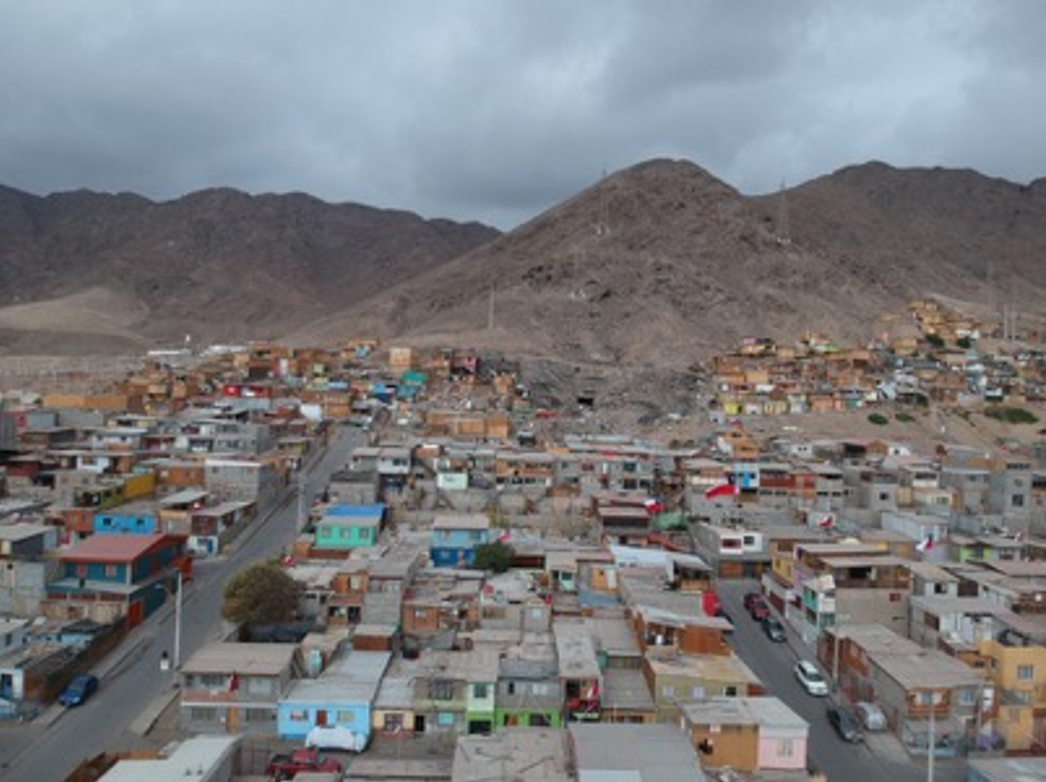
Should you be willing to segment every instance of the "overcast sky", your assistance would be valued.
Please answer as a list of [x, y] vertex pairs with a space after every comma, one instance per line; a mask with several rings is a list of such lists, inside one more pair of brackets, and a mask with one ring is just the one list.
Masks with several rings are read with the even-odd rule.
[[876, 158], [896, 166], [969, 167], [1023, 184], [1046, 173], [1046, 3], [1035, 0], [869, 0], [865, 3], [804, 0], [373, 0], [0, 0], [0, 183], [39, 194], [82, 187], [168, 199], [208, 186], [231, 186], [254, 193], [304, 191], [333, 202], [350, 201], [512, 228], [598, 180], [602, 175], [653, 157], [689, 158], [747, 195], [768, 192]]

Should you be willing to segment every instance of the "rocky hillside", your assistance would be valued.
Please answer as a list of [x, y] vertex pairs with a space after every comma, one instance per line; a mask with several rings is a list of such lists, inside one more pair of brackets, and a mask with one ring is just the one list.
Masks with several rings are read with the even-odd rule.
[[898, 170], [876, 163], [850, 168], [778, 194], [749, 199], [688, 161], [655, 160], [621, 171], [517, 229], [428, 274], [419, 275], [379, 295], [347, 320], [333, 318], [299, 333], [310, 338], [333, 338], [349, 330], [369, 329], [407, 340], [494, 346], [535, 357], [554, 357], [582, 365], [684, 367], [749, 335], [764, 335], [790, 342], [812, 329], [844, 341], [865, 341], [881, 328], [884, 316], [902, 315], [909, 300], [934, 294], [976, 308], [988, 319], [1004, 300], [1017, 305], [1028, 323], [1041, 314], [1046, 291], [1046, 267], [1038, 262], [1046, 250], [1046, 180], [1022, 187], [967, 171]]
[[383, 210], [352, 204], [331, 205], [302, 194], [252, 196], [230, 189], [205, 190], [162, 204], [129, 194], [109, 195], [83, 191], [40, 197], [0, 187], [0, 352], [57, 352], [131, 349], [180, 342], [186, 333], [203, 342], [275, 337], [334, 312], [345, 312], [392, 285], [428, 271], [496, 237], [498, 232], [485, 226], [424, 219], [407, 212]]

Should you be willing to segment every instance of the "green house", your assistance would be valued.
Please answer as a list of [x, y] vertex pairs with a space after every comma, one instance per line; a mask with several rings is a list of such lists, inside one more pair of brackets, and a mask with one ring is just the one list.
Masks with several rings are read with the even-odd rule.
[[346, 550], [376, 546], [386, 515], [386, 506], [379, 504], [356, 505], [338, 504], [330, 506], [315, 526], [314, 548], [329, 550]]

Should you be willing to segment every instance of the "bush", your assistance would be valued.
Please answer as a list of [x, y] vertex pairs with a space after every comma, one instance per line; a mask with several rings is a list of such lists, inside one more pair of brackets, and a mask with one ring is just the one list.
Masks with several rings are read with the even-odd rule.
[[956, 343], [957, 347], [961, 349], [967, 350], [972, 347], [972, 341], [969, 336], [965, 336], [958, 339]]
[[496, 573], [505, 573], [510, 567], [516, 551], [511, 546], [501, 541], [478, 545], [475, 552], [474, 566], [479, 569]]
[[899, 422], [906, 423], [910, 423], [915, 421], [914, 417], [907, 413], [900, 412], [895, 415], [895, 419]]
[[1029, 411], [1019, 408], [999, 406], [995, 406], [985, 410], [985, 415], [991, 418], [1005, 423], [1016, 424], [1033, 424], [1037, 422], [1039, 418]]
[[925, 335], [926, 341], [934, 348], [939, 349], [945, 347], [945, 342], [941, 336], [935, 333], [929, 333]]
[[883, 415], [879, 413], [873, 413], [868, 416], [868, 420], [873, 424], [878, 425], [885, 425], [888, 423], [888, 419]]

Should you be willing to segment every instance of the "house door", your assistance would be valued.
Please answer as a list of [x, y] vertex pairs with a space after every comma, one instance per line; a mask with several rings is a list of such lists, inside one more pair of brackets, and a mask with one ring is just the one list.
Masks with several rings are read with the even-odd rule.
[[136, 600], [130, 603], [128, 611], [128, 626], [133, 628], [137, 626], [143, 621], [144, 615], [144, 606], [142, 600]]
[[324, 710], [318, 710], [316, 716], [316, 725], [319, 727], [326, 727], [328, 724], [328, 711]]
[[414, 729], [416, 733], [425, 733], [425, 715], [416, 715], [414, 721]]
[[226, 733], [235, 734], [239, 732], [240, 713], [238, 708], [233, 707], [226, 710]]

